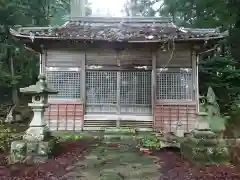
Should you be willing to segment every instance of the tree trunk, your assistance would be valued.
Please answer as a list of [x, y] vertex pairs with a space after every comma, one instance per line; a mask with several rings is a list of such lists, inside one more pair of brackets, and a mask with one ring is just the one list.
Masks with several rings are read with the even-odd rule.
[[[15, 106], [16, 104], [16, 107], [19, 103], [19, 100], [17, 86], [14, 84], [12, 87], [12, 100]], [[10, 65], [11, 75], [13, 79], [15, 75], [14, 68], [14, 64], [13, 60], [12, 53], [10, 53], [10, 58], [9, 56], [10, 60]]]

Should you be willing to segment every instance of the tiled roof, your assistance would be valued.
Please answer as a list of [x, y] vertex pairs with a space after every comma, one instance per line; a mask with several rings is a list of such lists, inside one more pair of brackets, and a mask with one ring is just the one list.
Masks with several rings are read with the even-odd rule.
[[215, 39], [219, 39], [223, 37], [221, 33], [215, 29], [198, 29], [182, 28], [178, 27], [168, 18], [153, 18], [139, 17], [117, 18], [86, 17], [76, 19], [72, 19], [60, 27], [44, 27], [24, 28], [20, 28], [16, 30], [11, 29], [12, 35], [21, 38], [28, 37], [32, 39], [62, 39], [91, 40], [114, 41], [122, 41], [143, 42], [147, 42], [166, 41], [170, 39], [181, 40], [192, 40]]

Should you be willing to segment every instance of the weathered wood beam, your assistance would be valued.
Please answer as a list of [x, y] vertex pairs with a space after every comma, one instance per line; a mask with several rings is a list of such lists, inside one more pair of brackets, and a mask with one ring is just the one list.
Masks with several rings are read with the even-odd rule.
[[158, 48], [153, 48], [152, 51], [152, 107], [153, 123], [153, 129], [155, 125], [156, 106], [156, 64], [158, 56], [157, 49]]
[[[83, 104], [83, 115], [85, 114], [86, 104], [86, 50], [84, 53], [84, 57], [85, 58], [81, 59], [81, 84], [80, 89], [81, 87], [81, 100]], [[83, 130], [84, 124], [84, 119], [81, 121], [83, 121], [81, 125], [81, 127], [82, 125], [81, 130]]]
[[191, 52], [192, 69], [193, 71], [193, 90], [194, 100], [196, 103], [196, 107], [198, 113], [199, 111], [199, 82], [198, 73], [199, 75], [198, 68], [198, 62], [199, 56], [196, 51], [197, 50], [192, 49]]

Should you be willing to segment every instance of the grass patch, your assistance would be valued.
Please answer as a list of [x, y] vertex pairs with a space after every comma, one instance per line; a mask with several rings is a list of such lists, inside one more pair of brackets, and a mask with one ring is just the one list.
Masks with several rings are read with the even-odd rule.
[[8, 152], [10, 148], [11, 144], [11, 142], [15, 140], [19, 140], [21, 139], [23, 134], [26, 130], [28, 126], [28, 125], [21, 123], [16, 123], [10, 124], [6, 123], [2, 123], [1, 125], [0, 123], [0, 151], [4, 152]]

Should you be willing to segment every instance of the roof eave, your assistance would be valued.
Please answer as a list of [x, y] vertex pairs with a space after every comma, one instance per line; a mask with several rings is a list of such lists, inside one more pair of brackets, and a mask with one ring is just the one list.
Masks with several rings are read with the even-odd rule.
[[[59, 37], [51, 36], [35, 36], [31, 37], [30, 35], [25, 35], [21, 34], [17, 31], [13, 29], [10, 29], [10, 32], [13, 37], [19, 40], [21, 40], [25, 42], [30, 42], [34, 43], [35, 40], [52, 40], [63, 41], [67, 40], [88, 41], [96, 41], [101, 42], [99, 41], [106, 42], [118, 42], [137, 43], [157, 43], [166, 42], [166, 40], [159, 39], [155, 40], [113, 40], [109, 39], [109, 40], [104, 39], [100, 39], [86, 38], [85, 37], [79, 38]], [[224, 36], [220, 35], [222, 36], [210, 37], [191, 38], [179, 39], [175, 39], [175, 42], [198, 41], [203, 41], [216, 40], [220, 40], [225, 38], [227, 36]]]
[[[226, 37], [222, 37], [223, 36], [219, 37], [215, 37], [201, 38], [194, 38], [178, 39], [173, 40], [176, 42], [183, 42], [192, 41], [190, 42], [195, 41], [202, 41], [217, 40], [223, 39]], [[140, 43], [144, 43], [142, 42], [149, 43], [153, 43], [166, 42], [166, 40], [147, 40], [143, 41], [127, 41], [130, 43], [138, 43], [136, 42]]]

